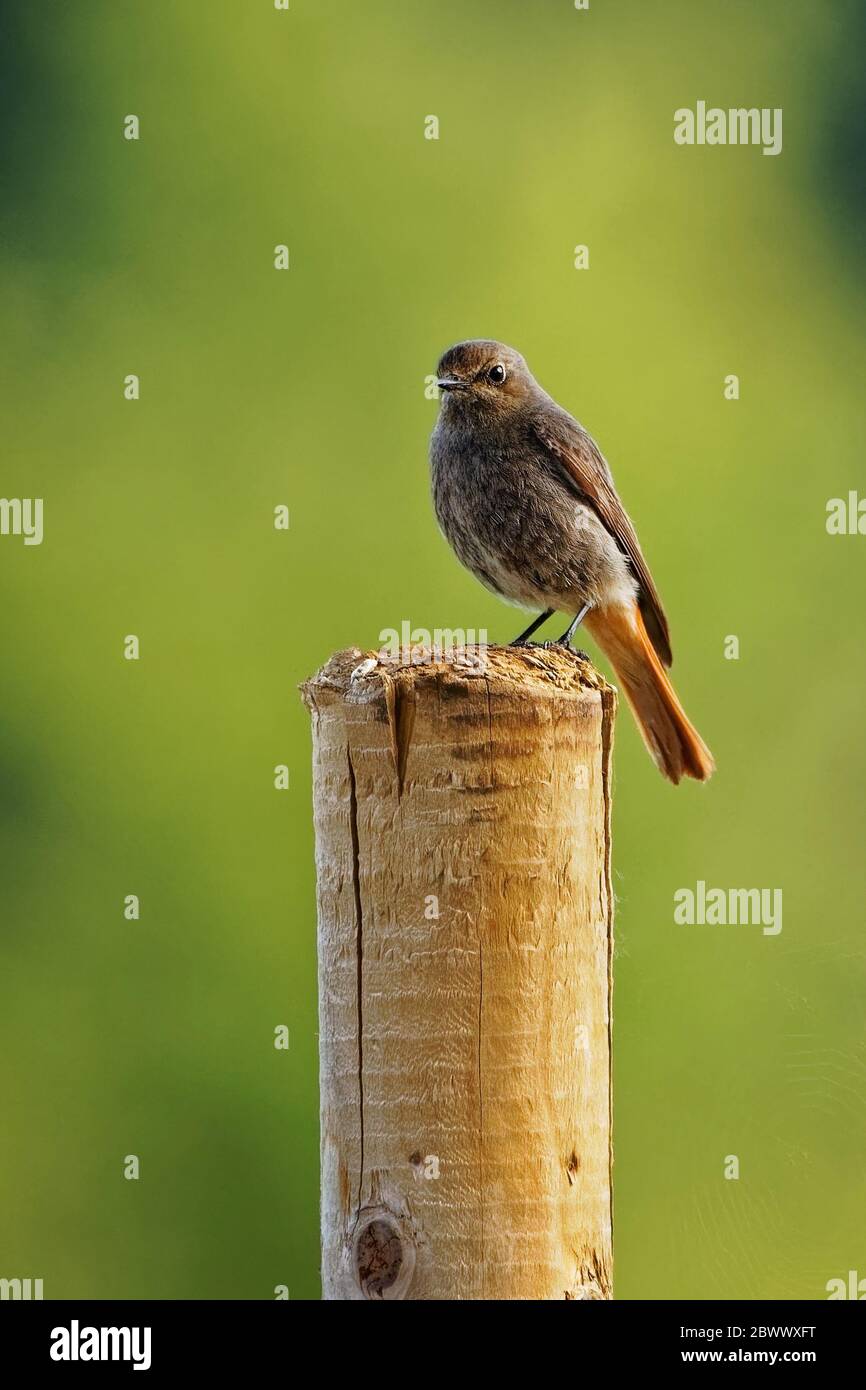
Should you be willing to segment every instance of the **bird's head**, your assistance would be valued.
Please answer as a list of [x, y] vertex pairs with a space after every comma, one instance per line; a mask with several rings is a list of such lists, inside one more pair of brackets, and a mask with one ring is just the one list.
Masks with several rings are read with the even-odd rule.
[[437, 368], [437, 383], [444, 412], [461, 414], [479, 412], [501, 418], [519, 409], [538, 388], [521, 354], [507, 345], [491, 340], [470, 340], [453, 345], [442, 355]]

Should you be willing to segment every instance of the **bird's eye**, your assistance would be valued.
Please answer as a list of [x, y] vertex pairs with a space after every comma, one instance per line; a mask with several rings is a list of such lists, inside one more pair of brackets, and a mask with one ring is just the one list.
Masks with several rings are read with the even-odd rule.
[[500, 364], [496, 364], [489, 369], [487, 374], [488, 380], [495, 385], [500, 385], [506, 380], [506, 372], [504, 367]]

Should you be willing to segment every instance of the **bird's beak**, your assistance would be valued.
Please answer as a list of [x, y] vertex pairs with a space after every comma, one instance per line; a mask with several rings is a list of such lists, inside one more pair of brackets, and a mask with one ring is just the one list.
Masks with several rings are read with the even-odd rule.
[[464, 388], [466, 383], [456, 378], [442, 378], [437, 380], [437, 386], [440, 391], [447, 391]]

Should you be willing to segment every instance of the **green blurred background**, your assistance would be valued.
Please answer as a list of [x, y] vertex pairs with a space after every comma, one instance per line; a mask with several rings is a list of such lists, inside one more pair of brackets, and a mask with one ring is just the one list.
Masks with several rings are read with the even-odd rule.
[[[460, 569], [435, 529], [425, 451], [437, 408], [423, 390], [442, 348], [463, 336], [496, 336], [521, 348], [541, 382], [597, 436], [639, 530], [672, 622], [677, 687], [720, 763], [709, 787], [665, 785], [623, 710], [616, 743], [615, 1275], [618, 1298], [824, 1298], [827, 1279], [866, 1269], [866, 1035], [864, 1031], [864, 538], [826, 535], [826, 500], [863, 485], [863, 21], [854, 3], [627, 3], [496, 0], [294, 0], [285, 14], [269, 0], [102, 0], [52, 7], [1, 4], [3, 495], [45, 498], [43, 546], [0, 536], [3, 641], [0, 800], [3, 866], [0, 1010], [0, 1277], [43, 1277], [46, 1297], [244, 1298], [319, 1297], [317, 1040], [309, 724], [295, 686], [339, 646], [374, 646], [386, 626], [487, 627], [492, 641], [512, 638], [521, 620]], [[784, 108], [784, 152], [675, 146], [672, 112], [697, 102]], [[784, 931], [674, 926], [672, 894], [695, 883], [784, 889]], [[123, 898], [140, 894], [141, 921], [124, 920]], [[273, 270], [275, 244], [289, 244], [291, 270]], [[141, 400], [123, 399], [126, 374], [141, 375]], [[141, 661], [122, 659], [127, 633], [140, 636]], [[726, 374], [740, 375], [741, 400], [723, 399]], [[725, 1155], [739, 1155], [741, 1180], [723, 1180]], [[590, 270], [573, 269], [575, 244], [589, 244]], [[289, 764], [290, 790], [273, 789], [276, 763]], [[122, 138], [128, 113], [140, 116], [141, 140]], [[141, 1180], [123, 1180], [128, 1153], [140, 1156]], [[290, 1027], [290, 1051], [273, 1049], [276, 1025]], [[291, 509], [289, 532], [272, 527], [278, 503]], [[723, 658], [727, 635], [740, 637], [740, 660]], [[440, 140], [423, 139], [428, 114], [440, 118]]]

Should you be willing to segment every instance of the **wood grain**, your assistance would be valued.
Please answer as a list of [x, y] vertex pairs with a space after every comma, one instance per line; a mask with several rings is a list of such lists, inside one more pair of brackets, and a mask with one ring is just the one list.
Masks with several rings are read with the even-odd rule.
[[357, 650], [339, 653], [302, 689], [313, 719], [319, 970], [323, 1292], [325, 1299], [602, 1299], [611, 1297], [611, 1009], [610, 762], [615, 695], [589, 663], [571, 652], [533, 648], [481, 648], [400, 665]]

